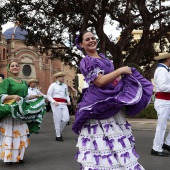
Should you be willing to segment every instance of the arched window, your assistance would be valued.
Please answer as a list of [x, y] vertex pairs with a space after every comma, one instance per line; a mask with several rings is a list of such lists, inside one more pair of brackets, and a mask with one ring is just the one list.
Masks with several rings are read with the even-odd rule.
[[24, 65], [23, 67], [23, 71], [22, 69], [24, 76], [30, 76], [32, 71], [32, 70], [30, 66], [31, 65]]
[[6, 52], [4, 48], [3, 50], [3, 60], [7, 59], [6, 58], [5, 55], [6, 57]]
[[45, 64], [48, 64], [48, 57], [45, 57]]
[[8, 59], [8, 49], [6, 52], [6, 59]]

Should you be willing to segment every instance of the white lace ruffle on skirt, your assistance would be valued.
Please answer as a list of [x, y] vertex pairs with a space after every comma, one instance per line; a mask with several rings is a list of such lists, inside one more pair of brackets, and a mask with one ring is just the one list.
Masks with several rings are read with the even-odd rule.
[[4, 118], [1, 122], [0, 131], [1, 135], [0, 146], [0, 159], [3, 160], [5, 161], [3, 162], [19, 162], [19, 160], [23, 160], [25, 149], [28, 145], [29, 144], [29, 140], [27, 136], [28, 133], [29, 135], [29, 132], [27, 124], [11, 117], [6, 117], [8, 118]]
[[135, 142], [134, 137], [131, 132], [131, 125], [126, 121], [124, 112], [122, 111], [116, 115], [108, 119], [100, 120], [90, 120], [84, 125], [78, 138], [77, 145], [79, 150], [76, 156], [77, 161], [81, 164], [82, 170], [145, 170], [138, 162], [139, 157], [135, 150], [134, 145], [135, 147]]

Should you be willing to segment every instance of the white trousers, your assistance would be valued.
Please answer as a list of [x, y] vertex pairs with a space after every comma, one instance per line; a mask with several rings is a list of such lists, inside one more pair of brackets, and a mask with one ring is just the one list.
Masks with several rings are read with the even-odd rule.
[[69, 120], [69, 118], [70, 118], [68, 109], [67, 105], [62, 104], [58, 106], [55, 106], [55, 105], [51, 103], [52, 113], [53, 111], [53, 117], [56, 134], [56, 137], [60, 137], [63, 130]]
[[161, 152], [163, 151], [162, 147], [164, 143], [170, 146], [170, 131], [168, 134], [164, 142], [164, 139], [167, 126], [167, 121], [170, 120], [170, 105], [169, 101], [162, 100], [158, 99], [157, 98], [154, 104], [155, 110], [157, 111], [157, 115], [158, 117], [156, 130], [155, 137], [153, 141], [153, 149], [156, 151]]

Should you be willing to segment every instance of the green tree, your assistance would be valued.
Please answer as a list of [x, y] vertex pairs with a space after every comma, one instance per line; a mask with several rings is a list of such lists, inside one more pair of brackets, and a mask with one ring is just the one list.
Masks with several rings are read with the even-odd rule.
[[[166, 38], [169, 43], [169, 37], [168, 31], [170, 30], [170, 22], [169, 18], [170, 12], [170, 6], [163, 6], [163, 0], [88, 0], [15, 0], [9, 0], [3, 8], [4, 23], [11, 20], [19, 20], [23, 27], [29, 31], [27, 43], [41, 47], [41, 51], [49, 49], [56, 44], [60, 46], [59, 54], [56, 49], [52, 49], [53, 57], [57, 57], [70, 64], [78, 65], [81, 58], [72, 48], [75, 44], [76, 33], [83, 30], [88, 29], [93, 30], [99, 39], [99, 52], [107, 53], [111, 60], [113, 60], [116, 68], [128, 63], [133, 63], [139, 67], [143, 66], [143, 71], [149, 73], [151, 78], [156, 63], [153, 68], [151, 63], [154, 62], [153, 57], [158, 54], [152, 49], [155, 42], [161, 42]], [[112, 36], [104, 32], [104, 26], [109, 17], [110, 25], [118, 24], [116, 28], [120, 30], [120, 36], [118, 40], [114, 40]], [[143, 31], [140, 41], [132, 41], [132, 32], [134, 29]], [[65, 36], [65, 32], [71, 35], [71, 39]], [[126, 51], [126, 55], [122, 55], [122, 51]], [[61, 49], [63, 49], [65, 53], [61, 53]]]

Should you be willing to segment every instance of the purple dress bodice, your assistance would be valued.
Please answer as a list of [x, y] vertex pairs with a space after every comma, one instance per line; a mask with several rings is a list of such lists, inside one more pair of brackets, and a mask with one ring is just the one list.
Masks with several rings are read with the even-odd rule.
[[110, 72], [114, 71], [114, 67], [111, 61], [102, 54], [99, 54], [101, 58], [93, 58], [87, 55], [86, 57], [81, 60], [80, 64], [80, 68], [81, 72], [85, 78], [85, 80], [88, 84], [91, 80], [92, 82], [97, 76], [97, 75], [100, 71], [101, 69], [101, 73], [106, 74], [110, 73]]

